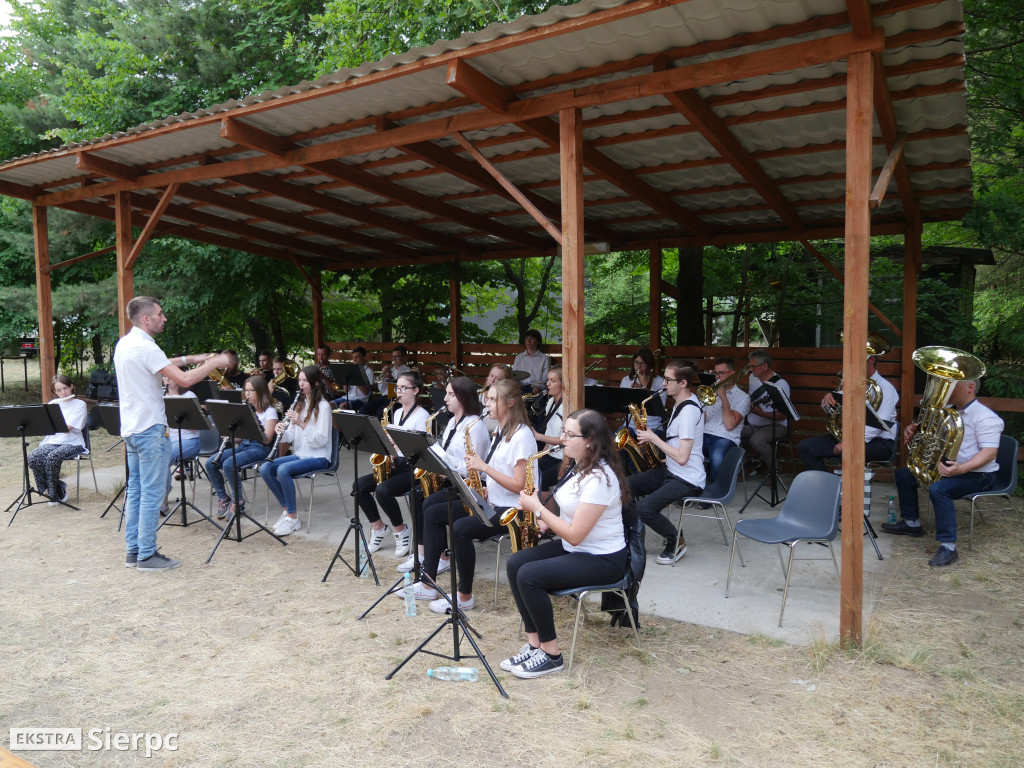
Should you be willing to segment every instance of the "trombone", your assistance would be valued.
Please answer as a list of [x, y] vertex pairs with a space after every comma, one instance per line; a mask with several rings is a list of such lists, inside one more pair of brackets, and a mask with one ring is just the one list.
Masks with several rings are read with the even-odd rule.
[[702, 405], [706, 407], [714, 405], [717, 400], [717, 392], [721, 389], [725, 388], [726, 390], [748, 373], [751, 367], [750, 362], [737, 372], [736, 371], [726, 378], [717, 382], [713, 385], [701, 385], [696, 388], [695, 393]]

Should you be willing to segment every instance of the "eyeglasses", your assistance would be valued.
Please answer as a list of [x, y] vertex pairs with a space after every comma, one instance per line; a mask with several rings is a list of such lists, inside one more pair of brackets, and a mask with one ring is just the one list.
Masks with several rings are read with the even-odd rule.
[[724, 370], [726, 371], [721, 371], [715, 370], [714, 373], [715, 376], [718, 377], [728, 376], [731, 372], [732, 371]]
[[579, 437], [583, 435], [579, 434], [572, 433], [566, 430], [562, 430], [561, 436], [566, 439], [571, 439]]
[[417, 387], [413, 387], [402, 385], [398, 385], [394, 388], [396, 392], [404, 392], [408, 390], [417, 389]]

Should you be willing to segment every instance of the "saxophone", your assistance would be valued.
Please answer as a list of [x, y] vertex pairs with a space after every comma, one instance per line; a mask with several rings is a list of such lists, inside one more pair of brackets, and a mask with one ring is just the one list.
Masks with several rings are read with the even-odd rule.
[[921, 486], [926, 487], [939, 479], [938, 466], [941, 461], [955, 457], [959, 450], [964, 432], [962, 418], [955, 408], [947, 407], [954, 388], [959, 381], [977, 379], [984, 375], [986, 368], [983, 362], [969, 353], [949, 347], [931, 346], [918, 349], [913, 354], [913, 363], [928, 375], [916, 423], [917, 428], [908, 445], [907, 465]]
[[[370, 460], [374, 481], [378, 484], [382, 483], [390, 477], [392, 469], [392, 457], [388, 454], [376, 454], [371, 454]], [[397, 398], [389, 403], [385, 409], [381, 424], [382, 427], [387, 427], [390, 422], [390, 416], [392, 411], [398, 402]]]
[[[540, 533], [536, 514], [516, 507], [510, 507], [502, 515], [500, 519], [501, 524], [506, 526], [509, 530], [512, 553], [524, 548], [536, 546], [540, 537]], [[556, 445], [532, 455], [527, 459], [526, 476], [523, 493], [530, 495], [536, 490], [536, 484], [534, 470], [534, 462], [561, 446]]]
[[465, 455], [467, 466], [467, 485], [484, 499], [487, 499], [487, 489], [483, 484], [481, 477], [481, 473], [477, 470], [472, 470], [468, 469], [468, 460], [477, 455], [473, 446], [471, 436], [471, 427], [477, 422], [473, 422], [464, 429]]
[[[656, 448], [650, 444], [640, 444], [635, 440], [626, 427], [622, 427], [615, 435], [615, 445], [618, 450], [626, 450], [638, 471], [644, 471], [658, 467], [664, 461]], [[638, 408], [633, 402], [628, 404], [629, 412], [638, 430], [647, 430], [647, 418], [646, 403], [666, 390], [662, 388], [644, 400]]]
[[[443, 475], [428, 472], [421, 468], [414, 469], [414, 478], [420, 483], [423, 496], [426, 497], [441, 490], [445, 479]], [[448, 410], [448, 406], [443, 406], [428, 417], [425, 426], [425, 432], [432, 434], [432, 428], [434, 420]]]

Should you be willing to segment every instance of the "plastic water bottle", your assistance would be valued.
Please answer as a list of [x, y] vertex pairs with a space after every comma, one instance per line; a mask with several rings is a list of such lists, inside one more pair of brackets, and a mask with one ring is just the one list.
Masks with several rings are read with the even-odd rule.
[[897, 515], [895, 502], [893, 496], [890, 495], [888, 505], [888, 513], [887, 522], [891, 524], [896, 524], [898, 520]]
[[405, 616], [417, 616], [415, 593], [415, 589], [411, 572], [405, 572], [403, 579], [403, 586], [402, 588], [405, 606]]
[[479, 677], [478, 669], [474, 667], [446, 667], [432, 668], [427, 670], [427, 675], [437, 680], [454, 681], [477, 681]]
[[368, 578], [370, 569], [369, 570], [368, 553], [361, 538], [357, 536], [356, 544], [358, 551], [358, 569], [359, 567], [358, 576], [360, 578]]

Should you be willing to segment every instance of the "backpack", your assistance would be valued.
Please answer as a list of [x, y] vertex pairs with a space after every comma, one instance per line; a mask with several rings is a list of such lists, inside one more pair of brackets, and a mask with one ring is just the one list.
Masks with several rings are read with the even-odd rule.
[[[645, 526], [634, 511], [633, 505], [629, 505], [629, 513], [624, 509], [623, 522], [628, 555], [627, 572], [628, 576], [626, 594], [636, 627], [640, 628], [638, 602], [637, 597], [646, 566]], [[611, 614], [611, 626], [630, 627], [625, 605], [620, 595], [612, 592], [606, 592], [601, 594], [601, 610]]]

